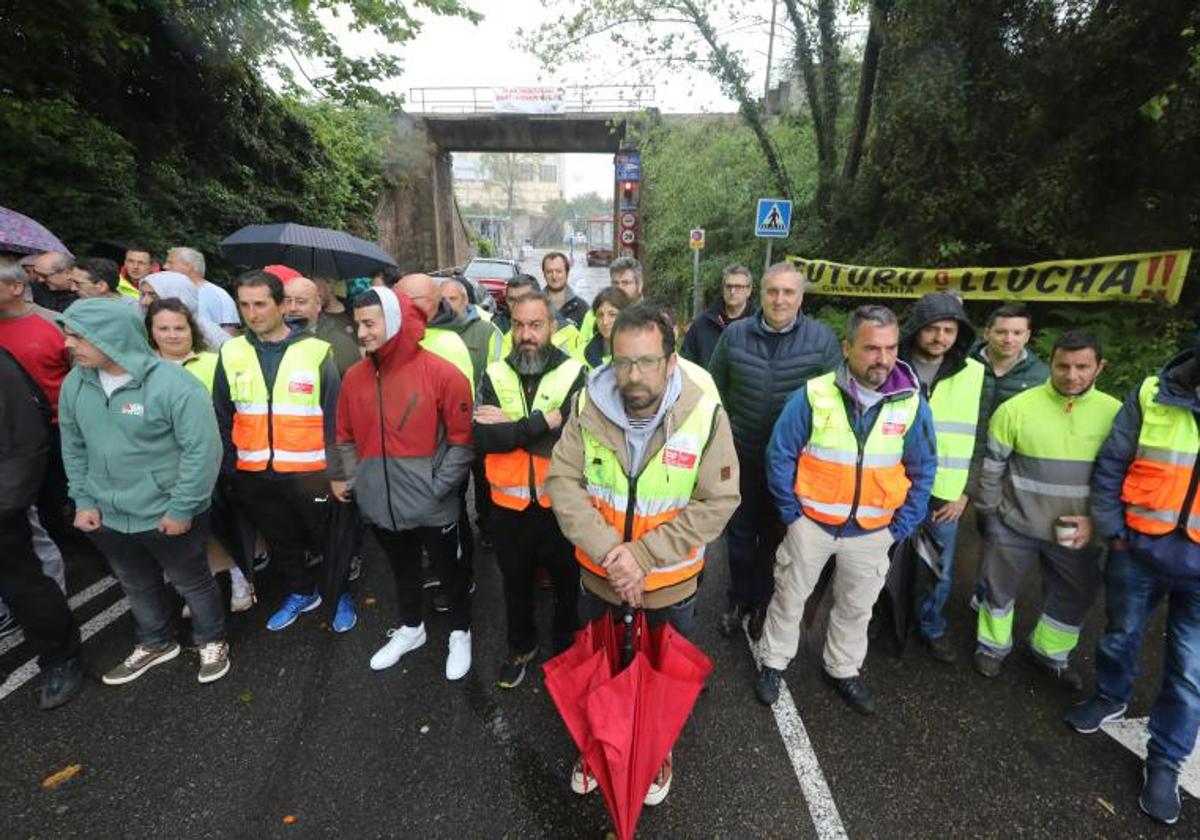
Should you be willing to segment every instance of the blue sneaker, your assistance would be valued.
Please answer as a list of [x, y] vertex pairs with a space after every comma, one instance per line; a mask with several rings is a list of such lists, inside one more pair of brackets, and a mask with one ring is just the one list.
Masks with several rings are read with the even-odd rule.
[[1119, 720], [1123, 717], [1126, 711], [1126, 704], [1119, 703], [1098, 695], [1096, 697], [1078, 704], [1071, 709], [1064, 717], [1065, 722], [1076, 731], [1082, 734], [1091, 734], [1097, 732], [1103, 724]]
[[317, 609], [323, 603], [319, 593], [315, 590], [310, 594], [295, 593], [288, 595], [283, 605], [275, 614], [271, 616], [266, 625], [267, 629], [271, 631], [279, 631], [291, 625], [301, 613]]
[[357, 616], [353, 600], [348, 593], [342, 593], [339, 598], [332, 624], [333, 632], [344, 633], [352, 629], [357, 624]]
[[1144, 785], [1138, 801], [1142, 811], [1152, 818], [1167, 825], [1171, 825], [1178, 821], [1181, 809], [1179, 792], [1178, 773], [1170, 767], [1147, 764], [1144, 768]]

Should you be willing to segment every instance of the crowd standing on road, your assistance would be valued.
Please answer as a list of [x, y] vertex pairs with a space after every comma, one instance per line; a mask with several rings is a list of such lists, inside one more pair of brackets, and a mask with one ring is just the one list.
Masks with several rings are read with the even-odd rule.
[[[268, 563], [286, 590], [264, 619], [267, 630], [279, 633], [332, 597], [331, 630], [346, 633], [358, 623], [353, 591], [365, 533], [372, 534], [393, 571], [396, 621], [368, 666], [385, 671], [427, 643], [424, 589], [434, 585], [433, 609], [449, 614], [444, 676], [457, 681], [471, 670], [475, 540], [465, 499], [473, 484], [481, 546], [493, 549], [502, 579], [507, 651], [496, 686], [517, 690], [540, 653], [534, 593], [544, 575], [552, 601], [551, 654], [566, 651], [579, 627], [631, 607], [687, 637], [693, 633], [707, 545], [725, 536], [731, 584], [718, 629], [727, 637], [747, 633], [762, 654], [753, 692], [764, 705], [777, 703], [813, 597], [833, 567], [821, 674], [851, 709], [873, 715], [880, 705], [861, 677], [873, 611], [897, 547], [922, 537], [936, 545], [934, 579], [917, 612], [918, 631], [931, 657], [949, 666], [958, 658], [945, 621], [963, 515], [972, 508], [984, 543], [971, 605], [977, 613], [972, 667], [994, 679], [1013, 648], [1017, 592], [1035, 562], [1043, 581], [1039, 616], [1025, 650], [1053, 683], [1078, 692], [1084, 681], [1070, 663], [1085, 617], [1104, 589], [1108, 623], [1096, 649], [1096, 692], [1065, 715], [1076, 731], [1091, 734], [1127, 711], [1145, 627], [1158, 601], [1168, 600], [1166, 667], [1153, 710], [1141, 808], [1168, 824], [1180, 816], [1179, 775], [1200, 727], [1200, 342], [1148, 376], [1122, 403], [1096, 387], [1105, 365], [1101, 342], [1082, 331], [1061, 335], [1044, 362], [1029, 347], [1031, 315], [1012, 303], [988, 316], [980, 340], [958, 297], [934, 292], [910, 306], [903, 326], [887, 306], [859, 306], [842, 335], [802, 311], [806, 277], [788, 262], [768, 267], [756, 302], [750, 270], [736, 264], [723, 271], [720, 298], [680, 335], [669, 309], [647, 300], [642, 266], [627, 256], [610, 264], [610, 284], [589, 304], [571, 289], [569, 256], [553, 251], [542, 259], [544, 286], [528, 274], [510, 279], [494, 317], [465, 280], [386, 271], [336, 294], [336, 281], [273, 264], [241, 273], [230, 291], [208, 280], [203, 253], [172, 247], [160, 268], [148, 250], [132, 244], [123, 263], [48, 253], [0, 262], [0, 633], [21, 627], [43, 673], [39, 704], [49, 710], [71, 701], [84, 683], [80, 632], [66, 599], [60, 543], [82, 531], [105, 557], [131, 606], [134, 650], [101, 677], [108, 686], [126, 684], [180, 655], [179, 619], [189, 618], [202, 683], [218, 680], [233, 667], [220, 576], [230, 575], [231, 612], [254, 608], [253, 570]], [[335, 521], [350, 523], [351, 563], [317, 572]], [[665, 800], [675, 772], [669, 752], [644, 797], [648, 805]], [[582, 759], [572, 769], [571, 789], [586, 795], [597, 782]]]

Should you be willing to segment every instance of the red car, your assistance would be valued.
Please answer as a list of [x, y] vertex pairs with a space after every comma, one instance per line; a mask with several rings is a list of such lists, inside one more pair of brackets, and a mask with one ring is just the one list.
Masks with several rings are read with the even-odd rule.
[[463, 269], [463, 275], [467, 278], [474, 281], [488, 291], [498, 306], [503, 305], [506, 299], [507, 282], [521, 273], [519, 266], [514, 262], [509, 260], [478, 258], [472, 258]]

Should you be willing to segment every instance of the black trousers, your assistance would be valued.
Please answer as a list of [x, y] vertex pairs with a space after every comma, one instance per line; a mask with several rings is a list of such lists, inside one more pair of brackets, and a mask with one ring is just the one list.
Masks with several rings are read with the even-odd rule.
[[37, 496], [37, 513], [39, 521], [53, 541], [61, 548], [79, 532], [74, 531], [72, 506], [68, 496], [68, 485], [62, 460], [60, 436], [57, 425], [50, 425], [49, 430], [47, 463], [42, 485]]
[[306, 565], [306, 549], [321, 554], [325, 545], [324, 529], [327, 513], [325, 508], [330, 498], [330, 489], [324, 472], [296, 473], [285, 477], [238, 471], [234, 478], [234, 498], [268, 543], [273, 565], [277, 564], [289, 592], [308, 594], [315, 589], [314, 577]]
[[742, 460], [743, 466], [740, 475], [741, 502], [728, 523], [726, 532], [730, 576], [729, 603], [749, 609], [768, 606], [774, 591], [774, 573], [775, 555], [784, 533], [775, 504], [766, 483], [764, 467], [747, 460]]
[[534, 618], [534, 584], [536, 568], [547, 568], [553, 584], [554, 612], [552, 634], [555, 652], [569, 647], [577, 624], [577, 595], [579, 583], [579, 567], [573, 555], [573, 548], [563, 535], [552, 511], [534, 504], [522, 512], [496, 505], [492, 508], [490, 526], [498, 564], [502, 574], [507, 618], [507, 640], [510, 654], [524, 654], [536, 647], [538, 636]]
[[81, 642], [79, 627], [72, 614], [66, 598], [55, 582], [43, 573], [41, 564], [33, 550], [31, 530], [26, 510], [0, 517], [0, 596], [24, 631], [26, 639], [37, 656], [39, 665], [43, 670], [80, 656]]
[[[653, 629], [665, 623], [671, 625], [680, 635], [690, 639], [695, 629], [696, 619], [696, 593], [683, 600], [668, 606], [655, 609], [644, 609], [648, 627]], [[625, 605], [613, 605], [593, 593], [581, 584], [578, 588], [578, 599], [581, 628], [605, 615], [610, 616], [613, 621], [620, 624], [627, 609]]]
[[391, 566], [396, 586], [399, 622], [401, 626], [415, 627], [422, 623], [424, 580], [422, 565], [422, 546], [428, 554], [440, 581], [440, 588], [449, 600], [452, 630], [470, 630], [470, 568], [462, 556], [456, 522], [443, 527], [421, 527], [400, 531], [394, 531], [376, 526], [372, 529]]
[[473, 579], [473, 565], [475, 549], [474, 536], [470, 523], [470, 519], [466, 499], [471, 477], [470, 472], [458, 488], [458, 493], [460, 505], [460, 513], [457, 530], [460, 544], [460, 550], [468, 570], [469, 580]]

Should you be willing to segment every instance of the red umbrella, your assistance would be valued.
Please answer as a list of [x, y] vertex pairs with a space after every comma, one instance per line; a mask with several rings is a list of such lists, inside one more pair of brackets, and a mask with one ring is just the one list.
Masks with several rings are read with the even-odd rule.
[[[546, 687], [583, 757], [584, 766], [597, 780], [620, 840], [632, 838], [646, 792], [686, 722], [713, 663], [667, 623], [649, 631], [643, 614], [639, 612], [636, 621], [619, 633], [606, 615], [579, 632], [573, 646], [545, 664]], [[630, 665], [621, 671], [621, 646], [618, 637], [632, 631], [634, 649]]]

